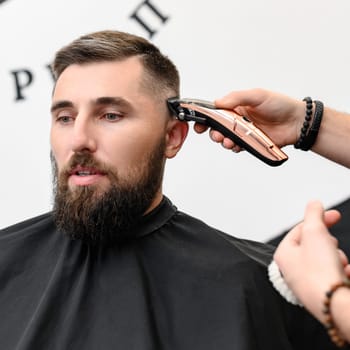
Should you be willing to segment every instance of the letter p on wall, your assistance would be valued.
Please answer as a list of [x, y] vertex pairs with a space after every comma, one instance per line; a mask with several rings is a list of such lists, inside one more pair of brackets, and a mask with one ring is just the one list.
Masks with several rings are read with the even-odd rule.
[[11, 75], [12, 74], [14, 78], [15, 88], [15, 101], [23, 100], [27, 99], [26, 98], [23, 93], [23, 92], [26, 88], [32, 84], [34, 78], [32, 72], [27, 69], [21, 69], [19, 70], [15, 70], [11, 71]]

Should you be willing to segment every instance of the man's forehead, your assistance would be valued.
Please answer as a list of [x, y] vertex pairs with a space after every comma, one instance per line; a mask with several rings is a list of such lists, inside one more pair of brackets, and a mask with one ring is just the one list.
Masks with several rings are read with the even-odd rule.
[[143, 68], [139, 60], [131, 59], [120, 61], [115, 61], [99, 62], [83, 64], [75, 64], [70, 66], [65, 69], [57, 80], [53, 93], [53, 100], [70, 100], [72, 96], [79, 97], [85, 97], [85, 99], [100, 99], [106, 97], [112, 97], [116, 99], [116, 95], [120, 99], [119, 103], [123, 103], [122, 98], [128, 100], [128, 96], [132, 96], [148, 93], [144, 88], [144, 75]]
[[120, 60], [106, 60], [93, 62], [75, 63], [70, 65], [66, 67], [60, 75], [57, 80], [58, 81], [63, 77], [74, 75], [84, 75], [84, 73], [91, 73], [95, 72], [99, 74], [104, 71], [109, 72], [109, 74], [117, 73], [120, 71], [127, 71], [126, 77], [131, 77], [133, 78], [142, 76], [144, 72], [144, 67], [139, 57], [134, 56]]

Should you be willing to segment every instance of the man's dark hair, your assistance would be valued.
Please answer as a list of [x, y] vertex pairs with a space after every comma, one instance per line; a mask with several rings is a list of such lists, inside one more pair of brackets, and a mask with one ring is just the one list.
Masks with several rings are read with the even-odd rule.
[[125, 32], [106, 30], [85, 35], [80, 37], [61, 49], [56, 54], [52, 66], [52, 70], [56, 80], [68, 66], [75, 64], [81, 65], [91, 63], [109, 61], [120, 61], [132, 57], [138, 57], [144, 68], [146, 73], [142, 82], [142, 86], [152, 95], [162, 97], [179, 96], [179, 75], [176, 67], [167, 56], [163, 55], [157, 47], [147, 40], [141, 37], [131, 34]]

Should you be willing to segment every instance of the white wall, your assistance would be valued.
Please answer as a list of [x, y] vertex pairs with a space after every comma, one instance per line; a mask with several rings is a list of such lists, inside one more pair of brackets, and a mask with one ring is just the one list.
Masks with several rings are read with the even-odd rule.
[[[0, 198], [0, 228], [49, 210], [51, 206], [51, 181], [48, 134], [50, 123], [49, 105], [52, 86], [52, 79], [46, 66], [57, 49], [82, 34], [95, 30], [112, 29], [128, 31], [148, 38], [148, 32], [130, 15], [140, 6], [139, 17], [156, 31], [152, 41], [177, 64], [182, 76], [182, 96], [211, 99], [219, 97], [234, 89], [262, 87], [279, 91], [300, 98], [309, 95], [341, 110], [350, 111], [349, 83], [350, 79], [350, 48], [348, 44], [350, 5], [349, 0], [306, 0], [283, 1], [273, 0], [190, 1], [150, 0], [152, 4], [168, 19], [164, 24], [143, 1], [77, 0], [46, 1], [42, 0], [5, 0], [0, 5], [1, 54], [0, 59], [0, 149], [1, 165]], [[291, 159], [279, 168], [271, 168], [245, 152], [236, 155], [209, 141], [208, 136], [197, 135], [192, 130], [180, 155], [168, 163], [164, 191], [180, 209], [192, 214], [233, 235], [261, 240], [272, 237], [301, 218], [306, 200], [319, 197], [328, 207], [350, 196], [348, 185], [350, 171], [317, 156], [290, 148], [284, 149]], [[22, 91], [24, 99], [15, 102], [16, 95], [13, 71], [27, 69], [33, 73], [33, 82]], [[26, 76], [22, 72], [20, 84], [24, 84]]]

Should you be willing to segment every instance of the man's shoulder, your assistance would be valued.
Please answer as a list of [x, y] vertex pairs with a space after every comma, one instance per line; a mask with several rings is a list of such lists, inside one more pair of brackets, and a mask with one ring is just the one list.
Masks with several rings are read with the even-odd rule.
[[47, 228], [54, 225], [53, 222], [52, 216], [52, 212], [49, 212], [42, 214], [22, 221], [9, 226], [4, 228], [0, 230], [0, 235], [3, 236], [5, 235], [18, 233], [24, 231], [36, 231], [40, 229]]
[[178, 210], [171, 221], [171, 228], [178, 239], [189, 240], [188, 245], [192, 244], [199, 250], [206, 250], [222, 257], [227, 256], [230, 260], [233, 256], [240, 260], [253, 261], [259, 265], [266, 267], [271, 262], [275, 247], [264, 242], [254, 241], [230, 234], [222, 231], [209, 225], [200, 219], [194, 217]]

